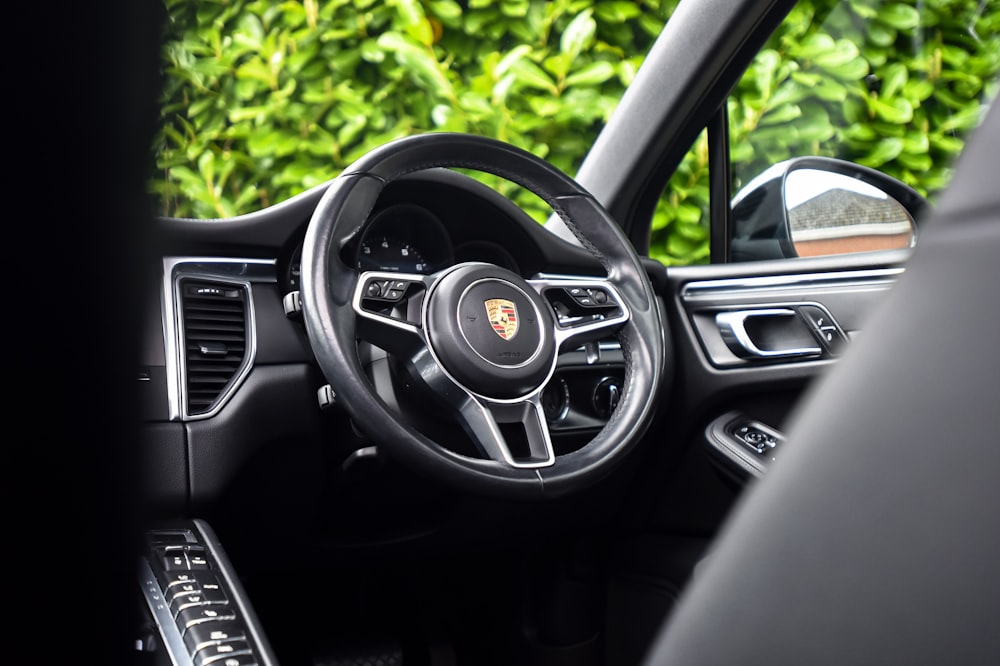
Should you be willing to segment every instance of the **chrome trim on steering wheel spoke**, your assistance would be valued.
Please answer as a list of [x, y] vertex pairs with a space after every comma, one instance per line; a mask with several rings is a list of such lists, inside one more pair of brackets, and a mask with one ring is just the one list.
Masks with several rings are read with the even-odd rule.
[[[492, 399], [478, 394], [465, 387], [447, 372], [435, 355], [431, 346], [427, 345], [411, 358], [407, 364], [408, 370], [421, 380], [428, 389], [456, 411], [460, 422], [479, 450], [491, 460], [504, 463], [512, 467], [529, 469], [551, 466], [556, 460], [541, 402], [542, 389], [547, 381], [527, 396], [509, 400]], [[511, 451], [498, 423], [520, 423], [524, 428], [531, 459], [527, 461], [517, 459]]]
[[[540, 398], [541, 392], [537, 391], [529, 397], [517, 402], [498, 403], [473, 396], [458, 409], [468, 433], [481, 450], [492, 460], [505, 463], [512, 467], [522, 469], [532, 469], [548, 467], [555, 463], [555, 455]], [[519, 461], [515, 456], [507, 439], [503, 434], [501, 424], [519, 425], [523, 427], [524, 443], [527, 447], [529, 456]]]

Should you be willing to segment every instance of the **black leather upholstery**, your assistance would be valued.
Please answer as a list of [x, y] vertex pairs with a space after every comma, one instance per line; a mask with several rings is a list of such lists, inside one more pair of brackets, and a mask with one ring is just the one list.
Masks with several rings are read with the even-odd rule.
[[904, 276], [843, 361], [811, 392], [794, 421], [784, 455], [738, 507], [647, 657], [650, 664], [1000, 664], [1000, 378], [1000, 186], [1000, 108], [994, 107], [959, 162], [955, 180], [928, 224]]

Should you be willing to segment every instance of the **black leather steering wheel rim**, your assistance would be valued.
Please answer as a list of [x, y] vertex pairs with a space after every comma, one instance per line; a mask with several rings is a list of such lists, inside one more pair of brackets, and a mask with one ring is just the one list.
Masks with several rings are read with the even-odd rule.
[[[359, 424], [378, 423], [378, 444], [384, 446], [389, 455], [423, 473], [479, 493], [509, 497], [557, 496], [586, 486], [604, 477], [633, 447], [651, 420], [664, 368], [664, 334], [652, 285], [635, 251], [616, 224], [593, 197], [568, 176], [537, 156], [508, 144], [480, 136], [455, 133], [430, 133], [398, 139], [369, 152], [332, 181], [318, 204], [309, 223], [303, 246], [301, 290], [304, 322], [316, 360], [337, 396], [337, 401]], [[430, 439], [396, 417], [371, 386], [357, 354], [359, 271], [342, 260], [341, 251], [360, 231], [385, 186], [409, 173], [440, 167], [472, 169], [500, 176], [525, 187], [546, 201], [606, 269], [609, 292], [620, 298], [629, 316], [617, 329], [626, 365], [624, 391], [606, 426], [582, 449], [555, 458], [550, 465], [522, 468], [491, 459], [479, 459], [460, 455]]]

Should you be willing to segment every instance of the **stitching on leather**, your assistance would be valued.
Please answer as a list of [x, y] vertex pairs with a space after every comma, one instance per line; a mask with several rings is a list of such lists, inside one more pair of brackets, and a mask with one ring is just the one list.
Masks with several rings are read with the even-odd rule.
[[626, 328], [622, 328], [618, 334], [619, 343], [623, 354], [623, 358], [625, 362], [625, 372], [623, 380], [623, 384], [626, 388], [617, 409], [613, 410], [606, 424], [606, 427], [615, 425], [624, 411], [625, 404], [630, 401], [634, 391], [630, 389], [632, 385], [631, 378], [632, 373], [633, 355]]

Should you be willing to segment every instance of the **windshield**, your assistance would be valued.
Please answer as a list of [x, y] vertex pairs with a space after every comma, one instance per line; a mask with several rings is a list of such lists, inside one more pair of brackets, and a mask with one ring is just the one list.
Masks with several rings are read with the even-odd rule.
[[[429, 131], [468, 132], [497, 138], [534, 152], [573, 175], [678, 1], [585, 2], [564, 0], [554, 2], [516, 1], [388, 0], [206, 3], [198, 0], [166, 0], [169, 16], [163, 53], [164, 87], [161, 99], [161, 129], [154, 147], [157, 177], [152, 185], [163, 216], [224, 218], [260, 209], [331, 179], [367, 151], [394, 138]], [[541, 202], [507, 182], [483, 177], [542, 222], [550, 212]]]
[[[162, 56], [161, 124], [153, 149], [156, 177], [150, 182], [159, 215], [206, 219], [225, 218], [256, 211], [329, 181], [366, 152], [394, 138], [431, 131], [467, 132], [500, 139], [537, 154], [573, 176], [678, 4], [678, 0], [512, 0], [371, 0], [318, 2], [165, 0], [168, 16]], [[728, 99], [733, 192], [773, 163], [798, 155], [833, 155], [882, 170], [930, 197], [947, 183], [954, 158], [995, 92], [1000, 65], [999, 4], [980, 0], [890, 1], [801, 0], [755, 59]], [[709, 152], [704, 132], [678, 167], [650, 220], [649, 255], [668, 265], [709, 262]], [[540, 199], [512, 183], [480, 173], [467, 172], [508, 196], [540, 223], [553, 212]]]

